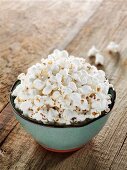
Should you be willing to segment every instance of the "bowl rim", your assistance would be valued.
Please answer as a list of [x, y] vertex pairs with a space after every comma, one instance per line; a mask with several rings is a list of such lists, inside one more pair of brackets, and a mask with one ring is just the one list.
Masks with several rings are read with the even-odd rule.
[[110, 107], [110, 111], [108, 112], [102, 111], [105, 113], [103, 114], [98, 117], [93, 119], [89, 119], [89, 120], [86, 124], [84, 121], [80, 123], [83, 123], [81, 124], [77, 124], [79, 125], [74, 124], [73, 126], [73, 124], [69, 125], [63, 124], [64, 125], [54, 124], [44, 124], [41, 120], [40, 122], [36, 120], [23, 115], [20, 110], [15, 108], [15, 106], [14, 101], [15, 97], [11, 95], [13, 91], [18, 84], [20, 84], [20, 80], [16, 80], [18, 81], [15, 81], [11, 88], [9, 96], [9, 101], [14, 112], [16, 114], [23, 119], [24, 119], [29, 122], [34, 124], [39, 125], [46, 127], [55, 128], [78, 128], [83, 127], [95, 122], [96, 121], [104, 117], [111, 112], [112, 108], [114, 107], [116, 96], [116, 92], [112, 87], [108, 90], [112, 92], [110, 93], [112, 97], [111, 99], [111, 103], [109, 107]]

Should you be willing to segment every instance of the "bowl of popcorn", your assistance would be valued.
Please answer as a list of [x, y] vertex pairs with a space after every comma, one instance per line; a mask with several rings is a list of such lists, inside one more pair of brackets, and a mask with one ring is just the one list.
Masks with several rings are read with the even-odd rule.
[[29, 68], [26, 73], [21, 73], [18, 77], [18, 79], [13, 86], [11, 90], [10, 101], [15, 115], [17, 119], [25, 129], [28, 132], [32, 135], [35, 140], [45, 148], [52, 151], [61, 152], [68, 152], [76, 150], [82, 147], [97, 134], [102, 128], [106, 122], [114, 105], [116, 94], [112, 86], [109, 82], [105, 75], [104, 71], [100, 70], [86, 62], [84, 58], [80, 58], [69, 55], [67, 51], [53, 50], [55, 51], [46, 58], [47, 59], [42, 59], [41, 62], [34, 65]]

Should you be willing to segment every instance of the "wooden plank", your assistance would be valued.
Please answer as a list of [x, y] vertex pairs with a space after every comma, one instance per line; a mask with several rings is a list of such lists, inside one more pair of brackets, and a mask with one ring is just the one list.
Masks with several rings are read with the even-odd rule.
[[117, 153], [111, 165], [111, 168], [109, 169], [116, 169], [117, 166], [117, 170], [122, 169], [127, 169], [127, 162], [126, 164], [127, 156], [127, 141], [125, 137], [125, 141], [124, 139], [122, 146], [119, 151], [119, 153]]
[[4, 141], [9, 133], [12, 131], [17, 124], [17, 122], [11, 110], [10, 104], [9, 106], [8, 104], [2, 112], [1, 111], [0, 118], [0, 147], [4, 142]]
[[1, 39], [0, 40], [0, 51], [1, 55], [0, 60], [0, 110], [2, 110], [7, 103], [8, 99], [8, 92], [12, 84], [15, 80], [18, 74], [26, 70], [29, 66], [38, 61], [43, 57], [45, 57], [53, 49], [57, 47], [65, 47], [73, 38], [77, 34], [84, 24], [88, 19], [94, 12], [103, 0], [98, 0], [90, 4], [88, 1], [74, 1], [72, 4], [72, 1], [62, 1], [54, 0], [50, 2], [42, 1], [33, 1], [4, 1], [2, 9], [2, 1], [1, 4], [0, 11], [2, 14], [0, 17], [0, 35]]

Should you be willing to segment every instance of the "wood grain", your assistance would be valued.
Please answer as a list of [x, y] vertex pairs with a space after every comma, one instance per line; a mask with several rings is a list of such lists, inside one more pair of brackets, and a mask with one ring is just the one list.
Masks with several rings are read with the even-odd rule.
[[[0, 110], [3, 110], [0, 114], [0, 151], [0, 169], [16, 169], [27, 170], [31, 169], [54, 170], [69, 170], [73, 169], [80, 170], [84, 169], [91, 170], [106, 170], [110, 169], [115, 170], [122, 170], [127, 169], [127, 113], [127, 47], [127, 32], [126, 28], [127, 24], [127, 1], [121, 0], [116, 1], [112, 0], [97, 0], [63, 1], [59, 1], [53, 0], [49, 1], [12, 1], [7, 0], [0, 2], [0, 11], [2, 14], [0, 17], [0, 36], [2, 37], [0, 41], [0, 49], [1, 53], [0, 58], [0, 94]], [[74, 153], [61, 154], [49, 152], [41, 147], [26, 133], [15, 119], [10, 108], [7, 97], [8, 91], [13, 81], [15, 81], [17, 75], [31, 65], [39, 60], [42, 56], [45, 57], [54, 48], [58, 47], [62, 49], [65, 48], [72, 54], [85, 57], [88, 49], [94, 44], [97, 46], [105, 56], [105, 70], [112, 83], [113, 83], [117, 92], [117, 98], [115, 106], [107, 123], [100, 133], [82, 149]], [[111, 39], [120, 44], [121, 53], [120, 60], [116, 57], [109, 55], [105, 50], [105, 48]]]

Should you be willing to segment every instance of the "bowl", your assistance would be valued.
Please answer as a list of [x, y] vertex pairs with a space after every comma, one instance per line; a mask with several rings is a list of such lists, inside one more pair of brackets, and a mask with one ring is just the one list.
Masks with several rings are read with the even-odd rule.
[[[102, 129], [109, 117], [111, 113], [111, 111], [114, 105], [116, 96], [116, 92], [111, 88], [108, 90], [112, 97], [111, 98], [112, 103], [110, 105], [110, 110], [107, 114], [103, 113], [100, 117], [90, 120], [84, 123], [86, 124], [81, 124], [77, 126], [72, 125], [74, 126], [68, 125], [64, 126], [46, 125], [44, 124], [28, 118], [21, 114], [21, 111], [15, 108], [14, 100], [15, 96], [14, 98], [10, 93], [10, 101], [14, 114], [16, 118], [28, 133], [30, 133], [35, 140], [46, 149], [51, 151], [58, 152], [69, 152], [77, 150], [81, 148], [89, 141], [98, 134], [101, 129]], [[15, 88], [15, 87], [21, 82], [17, 81], [16, 81], [13, 86], [11, 90], [11, 93]]]

